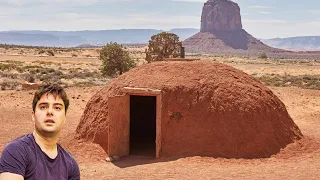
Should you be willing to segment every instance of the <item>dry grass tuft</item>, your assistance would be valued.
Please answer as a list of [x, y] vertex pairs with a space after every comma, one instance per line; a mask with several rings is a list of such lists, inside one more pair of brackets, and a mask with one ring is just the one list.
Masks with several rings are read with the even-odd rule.
[[258, 80], [264, 83], [265, 85], [270, 86], [283, 87], [287, 87], [294, 86], [307, 89], [311, 89], [320, 90], [320, 75], [306, 75], [294, 76], [286, 74], [285, 75], [273, 74], [265, 74], [265, 75], [258, 77], [254, 77]]

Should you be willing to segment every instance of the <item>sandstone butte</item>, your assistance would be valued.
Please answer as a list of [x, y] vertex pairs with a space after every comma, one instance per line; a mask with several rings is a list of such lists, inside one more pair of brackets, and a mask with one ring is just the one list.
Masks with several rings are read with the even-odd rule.
[[200, 32], [190, 37], [183, 41], [183, 45], [186, 49], [186, 52], [193, 53], [204, 53], [227, 54], [227, 55], [234, 54], [246, 55], [250, 54], [252, 55], [256, 55], [262, 52], [280, 53], [289, 52], [287, 51], [270, 47], [264, 44], [259, 40], [255, 38], [244, 30], [242, 26], [240, 11], [238, 4], [230, 0], [208, 0], [203, 7], [201, 19], [201, 27]]

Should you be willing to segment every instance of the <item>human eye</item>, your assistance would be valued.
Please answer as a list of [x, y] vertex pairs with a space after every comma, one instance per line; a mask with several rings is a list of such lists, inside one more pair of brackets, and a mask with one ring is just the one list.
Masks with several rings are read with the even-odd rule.
[[59, 111], [63, 108], [60, 106], [55, 106], [54, 109], [58, 111]]
[[40, 110], [44, 110], [48, 107], [45, 105], [40, 105], [39, 108]]

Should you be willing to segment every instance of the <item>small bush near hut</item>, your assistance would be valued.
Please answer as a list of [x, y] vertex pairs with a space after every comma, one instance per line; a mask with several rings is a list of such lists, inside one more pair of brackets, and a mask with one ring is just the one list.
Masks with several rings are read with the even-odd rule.
[[174, 58], [179, 56], [180, 54], [180, 49], [182, 45], [183, 44], [179, 41], [179, 37], [175, 34], [166, 32], [163, 32], [158, 34], [151, 37], [151, 40], [149, 40], [148, 49], [146, 49], [146, 61], [148, 62], [157, 61], [161, 61], [165, 58], [173, 57]]
[[99, 59], [102, 60], [102, 66], [101, 71], [104, 77], [105, 76], [113, 76], [120, 75], [132, 68], [135, 67], [135, 62], [131, 58], [129, 55], [129, 52], [124, 49], [122, 45], [118, 44], [115, 42], [110, 42], [101, 49]]

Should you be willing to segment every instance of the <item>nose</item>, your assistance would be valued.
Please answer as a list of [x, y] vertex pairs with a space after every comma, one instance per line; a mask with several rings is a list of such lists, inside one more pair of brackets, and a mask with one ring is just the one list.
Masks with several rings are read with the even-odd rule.
[[47, 110], [47, 115], [52, 115], [53, 111], [53, 107], [49, 106]]

